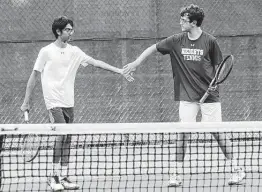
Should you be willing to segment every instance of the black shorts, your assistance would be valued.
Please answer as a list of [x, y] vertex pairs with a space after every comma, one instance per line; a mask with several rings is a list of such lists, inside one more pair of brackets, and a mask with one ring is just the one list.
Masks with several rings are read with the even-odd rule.
[[73, 107], [70, 108], [56, 107], [54, 108], [53, 108], [49, 110], [48, 109], [50, 121], [52, 123], [73, 123], [74, 119], [74, 111]]

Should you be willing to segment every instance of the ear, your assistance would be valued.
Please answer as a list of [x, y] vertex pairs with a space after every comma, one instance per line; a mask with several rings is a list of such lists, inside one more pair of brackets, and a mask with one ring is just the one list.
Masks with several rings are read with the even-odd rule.
[[193, 23], [196, 27], [197, 24], [197, 21], [195, 20], [193, 20], [192, 25]]
[[58, 36], [61, 36], [62, 33], [61, 32], [58, 28], [56, 31], [56, 34], [57, 32]]

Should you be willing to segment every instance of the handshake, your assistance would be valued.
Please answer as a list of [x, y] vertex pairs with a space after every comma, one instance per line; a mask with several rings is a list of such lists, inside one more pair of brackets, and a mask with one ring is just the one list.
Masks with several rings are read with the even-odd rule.
[[120, 74], [121, 74], [125, 77], [127, 81], [131, 82], [134, 81], [133, 74], [136, 69], [136, 68], [134, 64], [135, 63], [130, 63], [126, 65], [122, 68], [124, 69], [120, 69]]

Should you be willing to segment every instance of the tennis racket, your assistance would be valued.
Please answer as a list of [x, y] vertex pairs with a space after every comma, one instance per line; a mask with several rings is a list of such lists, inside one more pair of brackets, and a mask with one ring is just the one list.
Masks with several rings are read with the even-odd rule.
[[[28, 134], [24, 136], [22, 142], [21, 151], [25, 162], [32, 162], [37, 156], [40, 150], [40, 137], [36, 134]], [[25, 111], [24, 114], [25, 122], [28, 123], [29, 123], [29, 118], [28, 111]]]
[[234, 56], [232, 55], [227, 55], [219, 65], [216, 71], [215, 76], [212, 80], [209, 86], [209, 87], [205, 93], [200, 100], [199, 103], [204, 103], [206, 99], [211, 93], [211, 92], [216, 90], [218, 85], [224, 82], [227, 78], [232, 70], [234, 62]]

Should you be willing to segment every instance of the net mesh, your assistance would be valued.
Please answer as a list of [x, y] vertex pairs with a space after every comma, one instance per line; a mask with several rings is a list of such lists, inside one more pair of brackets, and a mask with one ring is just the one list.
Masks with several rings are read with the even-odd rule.
[[[130, 124], [87, 124], [65, 125], [14, 125], [19, 129], [11, 131], [14, 127], [4, 126], [5, 132], [1, 132], [2, 147], [1, 154], [1, 190], [6, 191], [14, 191], [18, 188], [22, 191], [51, 191], [47, 183], [53, 172], [52, 162], [54, 145], [57, 136], [66, 135], [72, 135], [70, 150], [69, 166], [66, 170], [68, 178], [77, 183], [82, 191], [211, 191], [260, 191], [261, 170], [260, 166], [262, 162], [260, 157], [261, 139], [261, 122], [236, 122], [234, 123], [187, 123], [152, 123]], [[225, 157], [212, 134], [218, 132], [226, 135], [230, 142], [228, 147], [232, 149], [238, 164], [246, 171], [246, 178], [238, 185], [228, 185], [231, 173], [233, 173], [231, 163]], [[169, 187], [169, 178], [174, 173], [175, 160], [179, 150], [178, 137], [182, 133], [190, 134], [187, 152], [184, 161], [183, 168], [180, 174], [184, 183], [179, 187]], [[31, 132], [40, 136], [40, 151], [36, 158], [30, 163], [25, 162], [21, 151], [24, 137]]]

